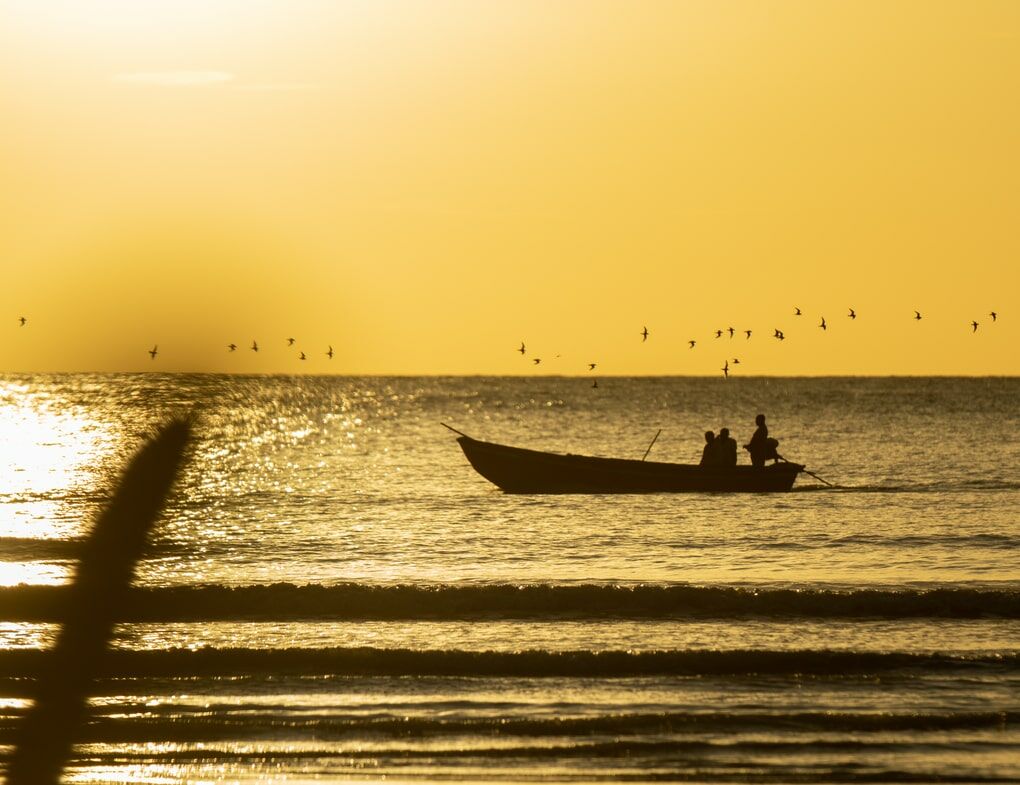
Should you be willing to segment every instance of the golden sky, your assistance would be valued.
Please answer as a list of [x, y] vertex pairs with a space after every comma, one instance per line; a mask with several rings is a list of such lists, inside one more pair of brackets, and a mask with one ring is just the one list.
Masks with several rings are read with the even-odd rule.
[[[585, 373], [589, 361], [606, 374], [712, 374], [735, 356], [743, 374], [1018, 374], [1020, 365], [1020, 2], [618, 0], [0, 0], [0, 370], [168, 370], [336, 373]], [[730, 325], [740, 331], [733, 340], [713, 336]]]

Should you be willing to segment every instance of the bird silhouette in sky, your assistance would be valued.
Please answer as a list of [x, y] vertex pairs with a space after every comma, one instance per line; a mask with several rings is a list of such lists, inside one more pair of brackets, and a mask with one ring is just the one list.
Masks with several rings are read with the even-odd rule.
[[723, 333], [723, 330], [719, 329], [717, 330], [716, 331], [715, 336], [717, 339], [721, 337]]
[[739, 364], [740, 364], [740, 360], [738, 358], [734, 358], [732, 362], [733, 362], [734, 365]]
[[975, 320], [971, 322], [972, 329], [972, 333], [976, 332], [978, 328], [979, 324], [976, 320]]
[[752, 330], [749, 329], [744, 331], [746, 336], [746, 339], [750, 339], [752, 334]]
[[537, 365], [541, 363], [541, 358], [534, 358], [533, 361], [534, 364]]
[[916, 310], [915, 309], [915, 314], [914, 319], [917, 320], [921, 320], [922, 316], [920, 312]]
[[295, 342], [296, 339], [292, 337], [288, 337], [287, 340], [286, 338], [288, 347], [293, 346]]
[[25, 326], [27, 322], [27, 318], [23, 316], [22, 315], [19, 319], [20, 326], [23, 327]]
[[333, 359], [334, 353], [333, 347], [330, 344], [326, 353], [327, 357], [331, 360]]
[[237, 345], [233, 343], [231, 343], [227, 345], [228, 351], [232, 352], [236, 351], [237, 347]]
[[645, 342], [650, 334], [646, 326], [644, 326], [642, 331], [641, 334], [643, 338], [643, 342]]
[[795, 307], [795, 316], [801, 316], [802, 314], [801, 310], [799, 307]]
[[256, 352], [260, 351], [257, 343], [254, 339], [250, 348], [251, 348], [252, 351]]
[[724, 374], [724, 378], [728, 379], [729, 369], [729, 364], [728, 360], [724, 363], [724, 367], [720, 370], [722, 370]]
[[588, 364], [589, 370], [593, 370], [595, 369], [597, 364], [595, 363], [590, 363]]
[[690, 350], [691, 349], [695, 348], [696, 342], [697, 341], [692, 339], [688, 341], [689, 345]]
[[158, 345], [154, 345], [152, 349], [148, 351], [149, 354], [151, 359], [154, 360], [156, 357], [158, 353]]
[[824, 317], [821, 317], [821, 321], [819, 327], [823, 330], [827, 330], [827, 328], [826, 321]]
[[305, 352], [301, 351], [303, 352], [300, 352], [300, 356], [299, 359], [303, 361], [307, 359], [306, 356]]
[[526, 351], [525, 344], [526, 343], [522, 342], [520, 347], [517, 351], [524, 355]]
[[728, 329], [730, 339], [732, 339], [733, 338], [735, 333], [735, 328], [731, 327], [726, 328]]
[[779, 340], [785, 340], [785, 336], [783, 332], [777, 328], [774, 332], [774, 337]]
[[997, 312], [993, 311], [991, 311], [988, 315], [992, 318], [993, 322], [997, 321]]
[[854, 309], [850, 307], [848, 315], [850, 319], [854, 319], [858, 318], [857, 317]]

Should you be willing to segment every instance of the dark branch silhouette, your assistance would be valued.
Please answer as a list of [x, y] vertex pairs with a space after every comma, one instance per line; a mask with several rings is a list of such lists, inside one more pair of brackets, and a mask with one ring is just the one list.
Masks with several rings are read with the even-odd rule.
[[84, 546], [65, 609], [64, 621], [53, 649], [47, 655], [34, 684], [34, 702], [20, 725], [7, 774], [8, 785], [56, 785], [71, 751], [76, 732], [84, 719], [92, 681], [99, 674], [116, 623], [121, 616], [137, 562], [181, 468], [193, 425], [188, 417], [170, 421], [145, 443], [128, 465], [110, 501], [100, 513]]

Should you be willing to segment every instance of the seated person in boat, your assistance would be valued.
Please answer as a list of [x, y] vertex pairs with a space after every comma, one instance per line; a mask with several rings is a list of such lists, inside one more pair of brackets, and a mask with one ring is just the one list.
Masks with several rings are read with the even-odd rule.
[[764, 467], [766, 460], [772, 459], [778, 463], [779, 457], [777, 452], [778, 440], [768, 437], [768, 429], [765, 423], [765, 415], [758, 414], [755, 421], [757, 428], [748, 444], [744, 446], [744, 450], [749, 450], [752, 464], [757, 467]]
[[718, 465], [729, 467], [737, 466], [737, 445], [735, 440], [729, 434], [729, 429], [724, 427], [720, 431], [718, 436], [715, 441], [718, 451], [719, 458]]
[[719, 465], [719, 456], [714, 432], [710, 431], [706, 431], [705, 436], [706, 443], [704, 447], [700, 463], [700, 467], [710, 467]]

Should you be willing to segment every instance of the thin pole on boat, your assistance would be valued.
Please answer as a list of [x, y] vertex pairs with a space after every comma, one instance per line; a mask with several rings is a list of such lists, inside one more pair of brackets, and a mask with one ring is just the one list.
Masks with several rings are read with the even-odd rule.
[[649, 445], [644, 454], [642, 458], [643, 462], [647, 456], [661, 433], [663, 429], [659, 429], [655, 436]]
[[442, 426], [455, 433], [466, 438], [470, 438], [464, 433], [446, 424], [447, 423], [439, 422]]

